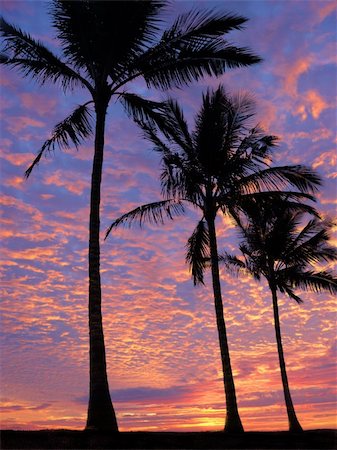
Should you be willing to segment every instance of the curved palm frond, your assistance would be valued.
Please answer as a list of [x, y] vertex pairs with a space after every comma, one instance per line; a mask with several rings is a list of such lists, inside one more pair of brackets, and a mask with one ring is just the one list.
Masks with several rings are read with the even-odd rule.
[[315, 192], [321, 183], [321, 179], [318, 174], [309, 168], [301, 165], [297, 165], [293, 166], [278, 166], [272, 167], [250, 174], [237, 182], [236, 188], [245, 194], [258, 190], [266, 190], [283, 189], [287, 188], [289, 184], [294, 187], [305, 193]]
[[306, 291], [321, 292], [322, 290], [326, 290], [333, 294], [337, 294], [337, 277], [330, 271], [321, 271], [317, 272], [308, 270], [309, 271], [295, 271], [287, 273], [288, 280], [292, 287], [299, 288]]
[[120, 226], [126, 226], [131, 227], [136, 221], [140, 227], [145, 223], [162, 224], [164, 223], [164, 218], [167, 218], [171, 220], [176, 216], [182, 215], [185, 211], [182, 202], [178, 202], [172, 199], [149, 203], [136, 208], [122, 215], [111, 224], [107, 230], [105, 235], [105, 239], [107, 238], [113, 228], [116, 228]]
[[246, 266], [245, 262], [241, 260], [236, 256], [230, 254], [226, 252], [223, 252], [217, 256], [219, 256], [219, 262], [223, 263], [227, 270], [233, 275], [237, 277], [238, 276], [243, 273], [248, 274], [250, 273]]
[[294, 290], [289, 286], [290, 285], [280, 283], [278, 279], [276, 281], [278, 289], [279, 289], [281, 293], [284, 293], [294, 300], [299, 304], [303, 303], [303, 302], [302, 298], [295, 294]]
[[208, 11], [203, 12], [194, 10], [177, 18], [175, 22], [169, 30], [165, 31], [159, 43], [143, 54], [135, 64], [137, 76], [142, 73], [148, 86], [153, 86], [160, 89], [168, 89], [175, 86], [180, 86], [199, 79], [205, 75], [214, 75], [218, 76], [224, 73], [227, 68], [246, 66], [260, 62], [261, 58], [251, 53], [248, 49], [235, 47], [225, 42], [221, 36], [233, 29], [240, 29], [242, 24], [248, 20], [243, 17], [219, 13], [212, 14]]
[[226, 134], [223, 145], [228, 153], [228, 157], [238, 154], [237, 149], [242, 141], [246, 136], [246, 130], [250, 124], [250, 120], [255, 114], [255, 100], [253, 96], [247, 92], [242, 91], [237, 93], [238, 94], [231, 95], [226, 103], [225, 112]]
[[279, 139], [277, 136], [271, 135], [266, 135], [263, 129], [257, 125], [253, 128], [249, 130], [249, 132], [241, 141], [233, 158], [241, 158], [250, 155], [252, 160], [260, 164], [265, 164], [270, 165], [272, 158], [272, 148], [276, 146]]
[[186, 261], [190, 267], [194, 283], [194, 285], [200, 284], [204, 284], [204, 272], [208, 262], [210, 258], [209, 243], [209, 234], [207, 225], [204, 220], [200, 220], [192, 234], [188, 240], [186, 247], [187, 251], [186, 256]]
[[180, 148], [191, 158], [193, 151], [193, 144], [191, 136], [189, 132], [188, 125], [182, 110], [179, 105], [175, 100], [169, 98], [165, 104], [165, 121], [162, 127], [159, 127], [159, 129], [165, 136], [169, 141], [175, 144]]
[[90, 109], [87, 107], [88, 103], [79, 106], [64, 120], [55, 126], [51, 137], [44, 143], [30, 167], [26, 170], [25, 175], [28, 178], [34, 168], [40, 161], [43, 155], [48, 152], [53, 151], [57, 147], [65, 149], [68, 148], [72, 144], [77, 148], [80, 143], [86, 138], [91, 135], [93, 131], [91, 121], [92, 118]]
[[242, 16], [231, 14], [225, 14], [218, 12], [211, 13], [210, 11], [194, 9], [186, 13], [180, 15], [175, 21], [169, 30], [164, 33], [163, 39], [169, 41], [174, 42], [175, 40], [179, 42], [183, 41], [188, 44], [192, 42], [198, 43], [202, 41], [211, 39], [217, 36], [221, 36], [235, 29], [237, 30], [241, 30], [243, 25], [248, 19]]
[[[319, 218], [319, 214], [314, 207], [302, 201], [309, 200], [315, 203], [316, 199], [313, 195], [306, 193], [294, 191], [270, 191], [255, 192], [248, 194], [244, 194], [240, 196], [240, 203], [237, 207], [251, 215], [256, 208], [270, 208], [271, 205], [275, 209], [286, 206], [288, 210], [293, 212], [300, 211], [306, 212]], [[235, 200], [235, 193], [234, 198]]]
[[64, 89], [72, 88], [76, 85], [86, 86], [90, 91], [91, 87], [90, 84], [71, 68], [63, 62], [41, 43], [33, 39], [29, 34], [10, 24], [4, 19], [0, 17], [0, 32], [4, 41], [4, 53], [1, 57], [1, 63], [15, 69], [19, 70], [24, 77], [30, 76], [42, 84], [48, 81], [55, 83], [59, 81]]
[[329, 236], [328, 232], [331, 227], [329, 223], [322, 221], [322, 224], [316, 219], [309, 222], [303, 230], [293, 239], [282, 260], [286, 264], [299, 264], [333, 261], [337, 259], [337, 249], [328, 245]]
[[[145, 99], [133, 93], [128, 93], [126, 92], [119, 95], [121, 101], [128, 115], [133, 118], [134, 121], [140, 125], [147, 123], [146, 129], [147, 128], [152, 131], [154, 126], [164, 126], [165, 120], [166, 105], [165, 102], [157, 102]], [[144, 129], [145, 132], [145, 126]]]
[[172, 51], [170, 55], [159, 58], [152, 64], [157, 68], [154, 70], [145, 66], [142, 70], [144, 79], [148, 87], [154, 87], [158, 89], [165, 90], [189, 84], [194, 81], [198, 81], [206, 76], [213, 76], [218, 77], [223, 74], [229, 69], [237, 68], [246, 66], [260, 62], [259, 58], [254, 56], [248, 49], [228, 45], [224, 46], [223, 41], [219, 39], [203, 46], [203, 48], [196, 50], [187, 48], [179, 52], [179, 56], [175, 56], [176, 51]]

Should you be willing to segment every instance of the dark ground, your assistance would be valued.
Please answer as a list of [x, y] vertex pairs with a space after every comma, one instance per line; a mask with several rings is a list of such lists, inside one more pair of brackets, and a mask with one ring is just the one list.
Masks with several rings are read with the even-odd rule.
[[187, 433], [173, 432], [131, 432], [109, 433], [82, 431], [57, 430], [53, 431], [48, 430], [42, 431], [20, 431], [6, 430], [1, 432], [1, 449], [185, 449], [305, 449], [337, 449], [337, 430], [312, 430], [294, 434], [287, 432], [247, 432], [241, 435], [227, 434], [220, 432], [191, 432]]

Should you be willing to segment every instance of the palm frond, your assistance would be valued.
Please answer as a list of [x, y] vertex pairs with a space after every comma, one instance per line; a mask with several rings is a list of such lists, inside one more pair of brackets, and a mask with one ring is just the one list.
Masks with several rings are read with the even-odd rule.
[[239, 276], [240, 274], [245, 273], [247, 274], [250, 273], [246, 266], [246, 264], [236, 256], [230, 254], [226, 252], [222, 252], [224, 253], [219, 254], [219, 262], [221, 262], [231, 274], [235, 276]]
[[192, 42], [200, 42], [224, 35], [234, 29], [238, 30], [242, 29], [242, 25], [249, 20], [244, 17], [231, 14], [224, 14], [220, 12], [212, 12], [208, 10], [200, 10], [194, 9], [186, 13], [180, 15], [175, 21], [169, 30], [165, 31], [163, 35], [163, 40], [170, 42], [184, 42], [188, 44]]
[[296, 165], [294, 166], [287, 166], [279, 167], [279, 171], [283, 178], [287, 180], [291, 185], [296, 187], [302, 192], [316, 192], [322, 181], [320, 177], [317, 172], [308, 167], [301, 165]]
[[293, 166], [281, 166], [271, 167], [252, 174], [245, 177], [237, 183], [237, 187], [243, 194], [251, 193], [255, 191], [271, 190], [278, 189], [285, 189], [291, 186], [297, 188], [300, 192], [305, 193], [315, 192], [321, 183], [321, 179], [317, 173], [309, 168], [299, 165]]
[[86, 104], [78, 106], [67, 118], [55, 126], [51, 137], [44, 143], [30, 167], [26, 170], [25, 175], [28, 178], [34, 168], [40, 161], [43, 155], [48, 152], [53, 151], [57, 147], [65, 149], [72, 145], [73, 145], [77, 148], [80, 143], [86, 138], [92, 134], [91, 112], [86, 103]]
[[307, 270], [309, 271], [303, 271], [296, 273], [296, 271], [288, 275], [288, 278], [291, 285], [296, 288], [300, 288], [306, 291], [320, 292], [324, 290], [328, 291], [332, 294], [337, 294], [337, 277], [330, 271], [322, 271], [318, 272]]
[[225, 104], [225, 113], [226, 135], [223, 144], [228, 153], [228, 157], [230, 155], [229, 151], [235, 149], [235, 153], [243, 138], [246, 134], [246, 130], [250, 123], [250, 119], [255, 115], [255, 100], [253, 96], [247, 92], [242, 91], [230, 96]]
[[185, 118], [182, 110], [179, 105], [176, 101], [172, 99], [168, 99], [165, 105], [165, 121], [162, 127], [159, 127], [160, 130], [165, 136], [169, 141], [175, 144], [185, 152], [188, 156], [192, 157], [193, 148], [193, 144], [191, 136], [189, 132], [188, 125]]
[[197, 225], [197, 226], [188, 240], [186, 247], [187, 251], [186, 256], [186, 262], [189, 264], [193, 279], [195, 285], [199, 284], [204, 284], [204, 271], [208, 262], [210, 257], [209, 252], [209, 234], [206, 222], [204, 220], [200, 220]]
[[279, 139], [276, 135], [265, 135], [265, 134], [260, 137], [255, 136], [249, 143], [247, 150], [245, 150], [249, 152], [249, 148], [251, 149], [250, 154], [251, 160], [259, 164], [259, 166], [263, 165], [267, 165], [269, 166], [272, 161], [272, 150], [277, 146]]
[[316, 220], [310, 222], [308, 226], [312, 225], [311, 231], [307, 226], [291, 243], [287, 251], [282, 259], [286, 264], [299, 263], [305, 264], [306, 263], [312, 264], [316, 262], [325, 262], [337, 260], [337, 249], [328, 245], [329, 236], [328, 234], [329, 228], [325, 226], [323, 221], [320, 227], [320, 223]]
[[266, 212], [269, 217], [264, 218], [264, 220], [271, 220], [272, 216], [281, 218], [285, 208], [290, 214], [294, 214], [298, 213], [303, 215], [306, 213], [319, 218], [319, 214], [316, 210], [314, 206], [307, 204], [305, 200], [315, 201], [315, 198], [310, 194], [302, 193], [291, 191], [267, 191], [263, 192], [258, 192], [250, 194], [244, 194], [237, 199], [236, 209], [241, 212], [247, 217], [248, 216], [253, 220], [259, 220], [262, 214], [262, 210], [266, 210]]
[[124, 79], [120, 80], [121, 84], [142, 75], [148, 85], [166, 90], [171, 87], [184, 85], [192, 80], [196, 80], [205, 75], [213, 73], [219, 75], [225, 72], [226, 68], [244, 66], [254, 64], [261, 61], [259, 57], [251, 53], [248, 49], [240, 48], [230, 45], [222, 39], [223, 35], [233, 29], [240, 29], [242, 24], [247, 20], [243, 17], [207, 11], [198, 11], [194, 10], [177, 18], [171, 28], [164, 32], [159, 43], [135, 59], [131, 60]]
[[251, 155], [251, 157], [259, 163], [268, 164], [271, 162], [271, 151], [273, 147], [277, 144], [278, 138], [277, 136], [272, 136], [266, 135], [263, 129], [257, 125], [248, 132], [241, 141], [238, 146], [234, 156], [236, 158], [240, 158]]
[[222, 75], [229, 69], [243, 67], [260, 62], [261, 60], [247, 49], [225, 44], [221, 38], [219, 38], [198, 48], [191, 48], [187, 47], [179, 49], [171, 49], [166, 55], [165, 53], [156, 55], [157, 51], [162, 50], [159, 46], [153, 50], [152, 60], [144, 61], [140, 67], [140, 71], [143, 75], [148, 87], [154, 87], [158, 89], [166, 90], [195, 82], [206, 76], [218, 76]]
[[3, 38], [4, 44], [4, 53], [1, 58], [1, 63], [10, 67], [19, 70], [25, 78], [29, 76], [43, 84], [47, 81], [55, 82], [59, 82], [64, 89], [72, 88], [76, 85], [86, 86], [90, 91], [91, 87], [88, 82], [84, 79], [70, 67], [63, 62], [42, 44], [20, 29], [10, 24], [4, 18], [0, 18], [0, 32]]
[[119, 95], [121, 101], [128, 115], [132, 117], [134, 121], [140, 125], [144, 124], [143, 130], [148, 129], [153, 130], [154, 125], [158, 126], [162, 126], [165, 122], [165, 116], [166, 106], [164, 102], [157, 102], [145, 99], [135, 94], [126, 92]]
[[299, 304], [303, 303], [303, 300], [297, 295], [296, 295], [294, 291], [291, 287], [286, 284], [282, 285], [284, 284], [279, 285], [278, 283], [277, 287], [280, 291], [281, 293], [285, 293]]
[[185, 210], [182, 203], [173, 199], [172, 199], [146, 204], [136, 208], [121, 216], [110, 225], [106, 232], [105, 239], [107, 238], [113, 228], [116, 228], [120, 226], [126, 226], [131, 227], [136, 222], [141, 227], [144, 223], [157, 224], [163, 224], [165, 218], [172, 220], [176, 216], [184, 214]]
[[163, 158], [172, 158], [174, 155], [174, 153], [168, 144], [164, 141], [162, 137], [158, 135], [158, 130], [156, 125], [158, 125], [158, 120], [155, 125], [154, 123], [148, 120], [136, 120], [135, 121], [142, 130], [144, 134], [144, 137], [154, 145], [153, 149], [161, 154]]
[[158, 133], [158, 127], [163, 128], [168, 132], [170, 126], [167, 127], [165, 124], [159, 124], [158, 119], [155, 125], [152, 121], [152, 123], [148, 120], [141, 121], [135, 120], [142, 130], [146, 139], [150, 141], [154, 145], [153, 149], [161, 154], [162, 160], [161, 184], [162, 188], [162, 195], [166, 198], [183, 198], [185, 191], [183, 187], [185, 182], [184, 171], [188, 170], [188, 166], [182, 157], [171, 148], [170, 142]]

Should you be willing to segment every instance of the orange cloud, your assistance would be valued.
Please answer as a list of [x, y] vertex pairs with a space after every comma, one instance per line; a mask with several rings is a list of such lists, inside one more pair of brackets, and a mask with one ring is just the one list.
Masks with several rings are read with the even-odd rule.
[[325, 109], [329, 108], [329, 105], [317, 91], [313, 90], [310, 90], [306, 92], [305, 96], [313, 118], [317, 119], [320, 115]]
[[322, 112], [327, 109], [331, 107], [325, 100], [317, 91], [313, 90], [309, 90], [304, 93], [299, 99], [298, 103], [299, 103], [293, 115], [299, 115], [302, 120], [306, 120], [309, 113], [314, 119], [318, 119]]
[[307, 72], [310, 68], [312, 64], [313, 60], [312, 56], [308, 55], [303, 57], [295, 62], [294, 64], [287, 64], [284, 68], [284, 86], [286, 93], [290, 96], [297, 96], [297, 92], [298, 82], [300, 76]]

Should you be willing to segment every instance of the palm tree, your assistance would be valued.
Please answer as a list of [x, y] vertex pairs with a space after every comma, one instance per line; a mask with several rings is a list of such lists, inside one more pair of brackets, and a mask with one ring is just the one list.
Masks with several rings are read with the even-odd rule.
[[285, 293], [299, 304], [303, 300], [293, 291], [297, 288], [318, 292], [326, 289], [331, 293], [337, 293], [337, 278], [332, 272], [323, 270], [318, 271], [313, 265], [326, 261], [337, 261], [337, 249], [328, 245], [328, 234], [331, 224], [316, 217], [309, 220], [304, 227], [303, 222], [306, 211], [295, 205], [289, 206], [287, 202], [267, 202], [251, 203], [246, 210], [246, 220], [241, 222], [241, 232], [242, 240], [240, 248], [245, 260], [226, 254], [220, 257], [228, 267], [242, 268], [250, 273], [259, 281], [262, 276], [266, 279], [272, 294], [274, 321], [278, 353], [285, 401], [289, 424], [289, 430], [293, 432], [301, 432], [302, 428], [297, 418], [293, 404], [290, 392], [282, 343], [278, 305], [277, 292]]
[[91, 187], [89, 231], [89, 319], [90, 341], [90, 389], [87, 424], [87, 429], [99, 429], [118, 430], [114, 410], [112, 406], [108, 385], [101, 311], [100, 246], [99, 240], [101, 183], [106, 115], [109, 104], [113, 99], [120, 100], [129, 114], [137, 119], [160, 120], [160, 104], [145, 99], [129, 91], [129, 84], [142, 76], [149, 88], [169, 89], [174, 86], [182, 86], [207, 75], [219, 76], [228, 69], [258, 63], [261, 59], [245, 48], [235, 47], [224, 40], [223, 35], [234, 29], [241, 29], [247, 19], [240, 16], [218, 12], [194, 10], [178, 17], [170, 28], [158, 38], [160, 13], [167, 2], [154, 0], [129, 2], [123, 1], [78, 1], [52, 0], [50, 9], [52, 20], [61, 49], [61, 56], [54, 54], [44, 45], [25, 32], [1, 18], [0, 28], [4, 43], [4, 52], [1, 56], [0, 62], [20, 72], [22, 76], [32, 78], [42, 85], [49, 82], [61, 85], [66, 93], [76, 88], [84, 89], [89, 96], [88, 101], [78, 107], [55, 127], [50, 138], [45, 141], [33, 162], [26, 172], [27, 178], [44, 155], [57, 147], [66, 148], [72, 145], [79, 146], [89, 135], [94, 135], [94, 148]]
[[216, 91], [208, 91], [203, 97], [202, 107], [196, 117], [195, 130], [190, 132], [182, 111], [175, 101], [169, 100], [166, 106], [165, 123], [156, 126], [147, 121], [138, 122], [147, 137], [153, 144], [162, 157], [162, 166], [161, 181], [164, 200], [139, 207], [115, 220], [107, 231], [106, 238], [113, 228], [135, 222], [141, 224], [145, 221], [149, 221], [162, 223], [166, 217], [171, 218], [184, 212], [184, 204], [190, 204], [201, 211], [202, 216], [188, 241], [186, 259], [191, 268], [194, 284], [204, 283], [204, 271], [210, 259], [217, 326], [224, 377], [224, 385], [227, 411], [224, 430], [231, 432], [242, 432], [243, 427], [239, 416], [224, 319], [218, 259], [216, 224], [217, 213], [229, 213], [235, 218], [239, 218], [241, 202], [245, 199], [264, 194], [258, 191], [268, 188], [275, 190], [267, 193], [269, 197], [283, 195], [276, 191], [283, 186], [292, 185], [299, 189], [286, 195], [291, 198], [311, 198], [310, 194], [305, 192], [312, 190], [319, 182], [318, 177], [306, 167], [297, 166], [270, 167], [272, 150], [277, 140], [275, 136], [266, 135], [259, 126], [251, 127], [250, 120], [254, 111], [254, 102], [246, 93], [230, 97], [221, 85]]

